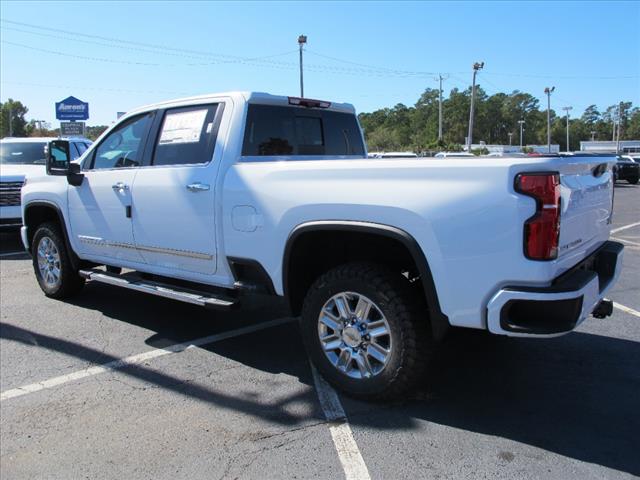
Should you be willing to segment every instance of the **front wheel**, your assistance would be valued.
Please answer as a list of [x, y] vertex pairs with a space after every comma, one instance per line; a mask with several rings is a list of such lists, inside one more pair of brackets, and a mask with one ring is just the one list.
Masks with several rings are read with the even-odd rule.
[[626, 180], [631, 184], [638, 184], [638, 183], [640, 179], [639, 177], [633, 177]]
[[32, 243], [32, 252], [34, 272], [42, 290], [47, 296], [60, 299], [68, 297], [81, 290], [85, 282], [74, 268], [70, 260], [63, 236], [57, 224], [49, 222], [39, 226], [34, 235]]
[[377, 265], [354, 263], [338, 267], [321, 276], [312, 286], [306, 296], [301, 317], [301, 330], [308, 353], [313, 363], [323, 376], [335, 387], [352, 396], [370, 399], [386, 399], [397, 398], [414, 387], [423, 374], [431, 349], [431, 339], [425, 303], [402, 275]]

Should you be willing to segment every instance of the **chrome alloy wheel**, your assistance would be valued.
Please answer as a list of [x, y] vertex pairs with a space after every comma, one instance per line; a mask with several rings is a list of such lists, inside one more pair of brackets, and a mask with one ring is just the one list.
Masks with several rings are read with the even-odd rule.
[[38, 266], [42, 279], [48, 288], [56, 287], [60, 283], [61, 277], [61, 263], [60, 254], [56, 246], [50, 237], [45, 236], [39, 240], [37, 251], [37, 258]]
[[379, 307], [367, 297], [354, 292], [341, 292], [331, 297], [324, 305], [318, 318], [318, 333], [321, 345], [325, 354], [332, 364], [342, 373], [352, 378], [359, 379], [370, 378], [382, 372], [387, 364], [392, 352], [392, 344], [389, 324]]

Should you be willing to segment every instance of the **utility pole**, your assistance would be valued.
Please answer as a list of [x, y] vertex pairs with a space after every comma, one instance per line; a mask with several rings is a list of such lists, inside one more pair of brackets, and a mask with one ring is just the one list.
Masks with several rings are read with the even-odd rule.
[[591, 134], [591, 141], [595, 141], [595, 137], [596, 131], [592, 131], [590, 132]]
[[550, 99], [551, 93], [555, 90], [555, 86], [550, 88], [548, 87], [545, 88], [544, 91], [548, 98], [547, 119], [547, 135], [548, 153], [551, 153], [551, 133], [550, 110]]
[[303, 45], [307, 43], [307, 35], [301, 35], [298, 37], [299, 51], [299, 57], [300, 79], [300, 96], [304, 99], [304, 95], [303, 72]]
[[471, 96], [470, 113], [469, 128], [467, 142], [467, 151], [471, 151], [473, 129], [474, 113], [474, 106], [475, 88], [476, 76], [478, 71], [484, 67], [484, 62], [477, 62], [473, 64], [473, 72], [472, 89]]
[[509, 146], [513, 145], [512, 144], [512, 138], [513, 134], [512, 132], [508, 132], [509, 142]]
[[443, 94], [442, 84], [443, 80], [448, 79], [448, 76], [444, 77], [440, 73], [437, 79], [439, 82], [439, 110], [438, 133], [438, 141], [442, 143], [443, 137], [443, 105], [442, 92]]
[[518, 122], [520, 129], [520, 146], [522, 150], [523, 144], [523, 126], [525, 123], [525, 121], [523, 120], [519, 120]]
[[566, 151], [569, 152], [569, 138], [570, 140], [569, 133], [569, 112], [574, 107], [569, 106], [561, 108], [566, 111]]
[[622, 117], [623, 102], [620, 102], [618, 108], [618, 123], [617, 132], [616, 149], [616, 153], [620, 153], [620, 136]]

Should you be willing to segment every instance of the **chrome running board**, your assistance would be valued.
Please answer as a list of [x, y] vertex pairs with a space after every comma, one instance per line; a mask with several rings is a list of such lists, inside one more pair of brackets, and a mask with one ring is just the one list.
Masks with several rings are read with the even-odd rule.
[[99, 270], [79, 270], [79, 275], [85, 279], [107, 284], [179, 301], [217, 310], [228, 310], [237, 305], [237, 300], [208, 292], [193, 290], [176, 286], [135, 277], [128, 274], [120, 275], [110, 273]]

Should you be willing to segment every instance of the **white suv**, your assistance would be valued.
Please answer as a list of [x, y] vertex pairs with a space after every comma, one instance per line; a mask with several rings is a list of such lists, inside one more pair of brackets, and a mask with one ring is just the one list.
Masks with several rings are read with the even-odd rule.
[[[22, 224], [20, 195], [22, 187], [26, 178], [34, 175], [39, 176], [45, 174], [45, 146], [56, 137], [9, 138], [0, 139], [0, 229], [18, 229]], [[78, 137], [64, 139], [69, 141], [71, 145], [71, 156], [72, 160], [80, 157], [92, 143], [89, 139]]]

